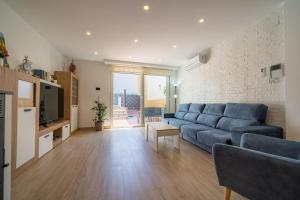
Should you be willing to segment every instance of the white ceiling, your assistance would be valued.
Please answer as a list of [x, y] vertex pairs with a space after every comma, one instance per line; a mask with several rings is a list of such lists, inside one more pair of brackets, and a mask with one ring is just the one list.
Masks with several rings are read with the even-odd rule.
[[[71, 58], [77, 59], [102, 61], [108, 59], [148, 63], [172, 66], [180, 66], [203, 49], [210, 47], [223, 40], [242, 29], [252, 24], [279, 5], [282, 0], [144, 0], [29, 0], [6, 0], [7, 4], [19, 14], [64, 55]], [[148, 4], [151, 8], [147, 12], [143, 10], [143, 4]], [[199, 24], [197, 19], [205, 18], [205, 23]], [[88, 37], [84, 34], [88, 30], [92, 32], [92, 36]], [[138, 39], [139, 43], [135, 44], [133, 39]], [[94, 55], [94, 51], [98, 51], [99, 55]], [[171, 47], [176, 44], [176, 49]]]

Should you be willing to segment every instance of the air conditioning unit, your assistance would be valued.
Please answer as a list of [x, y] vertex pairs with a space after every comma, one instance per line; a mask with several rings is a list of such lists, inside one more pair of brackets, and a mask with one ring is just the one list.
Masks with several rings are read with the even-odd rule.
[[188, 71], [200, 66], [202, 64], [206, 64], [208, 60], [209, 51], [207, 50], [204, 51], [191, 59], [184, 65], [184, 69], [187, 71]]

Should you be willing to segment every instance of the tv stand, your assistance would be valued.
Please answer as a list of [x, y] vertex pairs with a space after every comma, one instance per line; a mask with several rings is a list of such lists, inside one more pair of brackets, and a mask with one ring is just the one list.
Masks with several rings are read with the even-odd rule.
[[39, 129], [39, 136], [42, 136], [50, 132], [60, 128], [64, 126], [65, 125], [70, 124], [70, 120], [56, 120], [58, 121], [54, 121], [45, 125], [41, 125]]
[[66, 139], [70, 136], [70, 120], [58, 120], [50, 123], [45, 125], [41, 125], [39, 131], [39, 158], [41, 157], [54, 148], [59, 145]]

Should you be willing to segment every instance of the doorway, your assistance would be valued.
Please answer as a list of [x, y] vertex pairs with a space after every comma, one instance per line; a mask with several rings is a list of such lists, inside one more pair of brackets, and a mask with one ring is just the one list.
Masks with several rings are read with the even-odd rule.
[[144, 75], [144, 122], [157, 122], [162, 121], [162, 114], [167, 111], [167, 102], [168, 86], [167, 82], [168, 80], [166, 76], [150, 75]]
[[142, 92], [141, 83], [141, 74], [121, 73], [113, 73], [113, 128], [128, 128], [136, 126], [140, 126], [142, 124], [141, 119], [141, 90]]

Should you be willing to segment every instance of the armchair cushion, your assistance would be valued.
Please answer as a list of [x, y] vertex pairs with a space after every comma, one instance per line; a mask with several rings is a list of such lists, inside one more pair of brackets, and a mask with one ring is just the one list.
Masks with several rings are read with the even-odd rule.
[[267, 153], [276, 155], [290, 158], [299, 160], [300, 152], [300, 142], [285, 140], [277, 138], [260, 135], [250, 134], [247, 133], [242, 136], [241, 143], [241, 147], [250, 149]]

